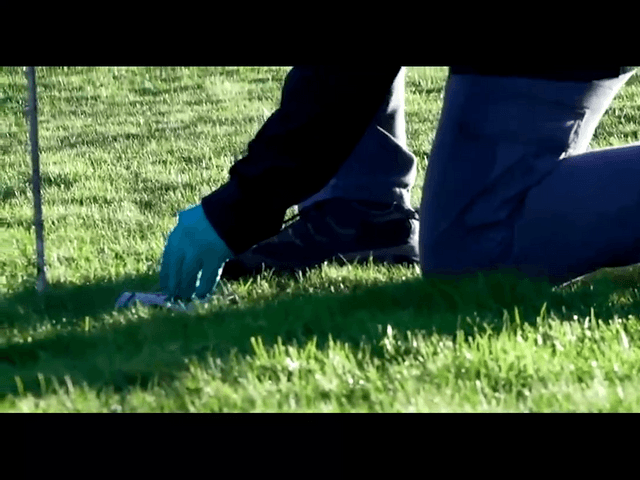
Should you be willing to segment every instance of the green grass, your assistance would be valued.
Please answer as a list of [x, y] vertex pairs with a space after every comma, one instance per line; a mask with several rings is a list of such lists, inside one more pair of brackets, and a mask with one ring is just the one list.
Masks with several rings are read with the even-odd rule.
[[[282, 277], [266, 274], [238, 282], [222, 282], [216, 299], [193, 316], [148, 308], [114, 312], [113, 303], [121, 291], [154, 289], [165, 235], [175, 223], [174, 214], [225, 182], [228, 169], [277, 104], [287, 67], [231, 68], [39, 68], [40, 131], [47, 260], [52, 290], [41, 299], [34, 292], [35, 262], [27, 128], [23, 113], [27, 85], [21, 68], [0, 69], [0, 411], [38, 412], [277, 411], [349, 412], [506, 411], [640, 411], [640, 293], [637, 268], [604, 271], [564, 289], [503, 274], [446, 280], [423, 280], [416, 269], [400, 267], [326, 265], [303, 275]], [[446, 68], [410, 68], [407, 79], [407, 121], [409, 146], [419, 159], [418, 181], [412, 193], [413, 205], [418, 206], [425, 168], [440, 111]], [[594, 136], [593, 148], [640, 141], [640, 81], [634, 77], [614, 102]]]

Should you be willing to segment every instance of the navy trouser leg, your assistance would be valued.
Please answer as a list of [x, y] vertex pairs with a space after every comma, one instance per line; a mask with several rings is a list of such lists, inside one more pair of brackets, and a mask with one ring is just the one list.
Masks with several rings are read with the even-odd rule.
[[343, 198], [388, 203], [396, 202], [410, 208], [410, 191], [415, 182], [417, 171], [415, 158], [407, 149], [405, 119], [405, 67], [397, 76], [389, 93], [372, 123], [355, 149], [332, 180], [318, 193], [298, 205], [299, 209], [328, 198]]
[[517, 222], [514, 234], [514, 250], [511, 262], [524, 272], [532, 276], [544, 276], [561, 283], [601, 268], [624, 266], [640, 262], [640, 153], [640, 143], [625, 147], [598, 150], [565, 159], [552, 174], [532, 190], [527, 197], [521, 219]]
[[443, 111], [428, 165], [423, 194], [420, 240], [422, 270], [425, 275], [467, 273], [504, 267], [513, 267], [531, 276], [545, 277], [560, 283], [602, 267], [626, 265], [640, 261], [640, 227], [636, 220], [640, 213], [640, 145], [589, 151], [588, 146], [597, 125], [615, 95], [632, 74], [627, 74], [615, 79], [578, 83], [519, 78], [454, 75], [448, 80]]

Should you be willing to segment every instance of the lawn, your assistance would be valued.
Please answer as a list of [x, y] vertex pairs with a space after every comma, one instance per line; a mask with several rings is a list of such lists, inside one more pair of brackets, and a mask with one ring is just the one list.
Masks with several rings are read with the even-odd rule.
[[[38, 68], [39, 118], [47, 265], [51, 289], [41, 298], [35, 292], [35, 251], [27, 126], [23, 112], [27, 84], [21, 68], [1, 67], [0, 78], [0, 412], [465, 412], [640, 411], [640, 282], [637, 268], [606, 271], [562, 289], [504, 274], [424, 281], [416, 268], [327, 264], [302, 275], [282, 276], [263, 274], [237, 282], [222, 282], [214, 300], [191, 315], [143, 307], [114, 312], [113, 303], [123, 290], [152, 290], [158, 285], [158, 265], [166, 235], [175, 223], [175, 214], [225, 182], [229, 167], [276, 106], [288, 67], [156, 67]], [[442, 103], [446, 68], [409, 67], [407, 78], [407, 123], [409, 147], [418, 158], [418, 179], [411, 202], [418, 207], [426, 165]], [[640, 142], [640, 80], [635, 76], [615, 100], [595, 134], [592, 148]]]

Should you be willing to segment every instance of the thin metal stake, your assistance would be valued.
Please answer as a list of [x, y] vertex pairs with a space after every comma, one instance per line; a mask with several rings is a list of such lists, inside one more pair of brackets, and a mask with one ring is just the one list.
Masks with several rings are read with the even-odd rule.
[[26, 67], [26, 74], [28, 81], [28, 103], [27, 108], [30, 127], [30, 136], [32, 167], [32, 183], [34, 203], [34, 222], [36, 238], [37, 272], [36, 288], [39, 293], [43, 293], [47, 287], [46, 269], [44, 247], [44, 229], [42, 209], [41, 187], [39, 153], [38, 136], [38, 114], [35, 67]]

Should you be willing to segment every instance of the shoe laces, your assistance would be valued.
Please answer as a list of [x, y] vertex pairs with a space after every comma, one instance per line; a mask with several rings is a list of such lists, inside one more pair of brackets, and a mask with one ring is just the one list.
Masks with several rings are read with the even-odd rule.
[[[292, 216], [288, 219], [284, 221], [283, 228], [284, 229], [288, 228], [297, 221], [303, 218], [309, 220], [313, 216], [317, 215], [326, 203], [326, 201], [320, 201], [304, 208]], [[402, 207], [408, 214], [411, 219], [419, 220], [419, 213], [413, 209], [409, 209]], [[390, 210], [401, 205], [396, 202], [395, 201], [389, 209]]]

